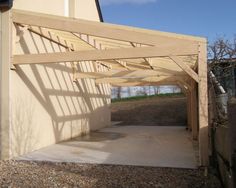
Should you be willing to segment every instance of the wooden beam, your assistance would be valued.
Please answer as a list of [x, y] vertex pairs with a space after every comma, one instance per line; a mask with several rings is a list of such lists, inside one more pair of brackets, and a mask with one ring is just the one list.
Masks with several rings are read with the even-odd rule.
[[192, 90], [192, 86], [184, 79], [185, 80], [180, 80], [179, 83], [185, 87], [187, 87], [187, 90], [190, 91]]
[[[154, 69], [150, 62], [147, 58], [143, 58], [144, 62], [148, 65], [150, 65], [148, 66], [152, 69]], [[136, 45], [132, 42], [129, 43], [135, 48], [138, 46]], [[141, 45], [140, 46], [141, 48]]]
[[[114, 83], [110, 84], [115, 87], [123, 87], [138, 86], [158, 86], [165, 85], [163, 86], [170, 85], [177, 85], [176, 82], [165, 81], [155, 82], [156, 83], [145, 82], [141, 81], [143, 82], [136, 81], [136, 82], [134, 81], [132, 82], [128, 82]], [[99, 85], [99, 83], [95, 83], [98, 85]]]
[[131, 48], [114, 49], [100, 50], [79, 51], [69, 52], [63, 52], [49, 53], [35, 54], [19, 55], [15, 55], [14, 58], [13, 62], [15, 65], [20, 64], [32, 64], [55, 63], [62, 62], [85, 61], [98, 61], [118, 59], [132, 59], [146, 57], [164, 57], [172, 55], [192, 55], [196, 54], [196, 49], [194, 48], [176, 48], [176, 46], [172, 46], [171, 48], [165, 49], [164, 49], [160, 47], [153, 47]]
[[191, 120], [192, 118], [191, 114], [192, 116], [191, 111], [191, 99], [190, 92], [186, 92], [187, 104], [187, 126], [189, 131], [192, 131], [192, 125]]
[[[86, 35], [87, 36], [85, 40], [82, 36], [75, 33], [72, 34], [77, 37], [81, 40], [95, 49], [101, 50], [102, 49], [102, 45], [98, 45], [100, 46], [98, 48], [96, 44], [97, 44], [96, 40], [94, 40], [94, 43], [91, 43], [89, 39], [89, 37], [90, 36]], [[124, 61], [123, 63], [119, 61], [115, 60], [110, 60], [115, 62], [122, 66], [123, 67], [128, 70], [130, 70], [130, 68], [128, 66], [124, 65]], [[107, 66], [107, 68], [112, 69], [112, 67], [109, 68], [107, 65], [101, 62], [101, 64]]]
[[117, 60], [113, 60], [128, 70], [132, 70], [128, 67], [130, 66], [127, 66], [127, 63], [123, 61]]
[[193, 70], [178, 57], [173, 55], [171, 55], [170, 58], [184, 71], [193, 79], [197, 82], [199, 82], [198, 74]]
[[126, 60], [127, 64], [128, 66], [129, 64], [129, 68], [132, 70], [149, 70], [150, 68], [150, 66], [146, 65], [141, 62], [142, 63], [137, 63], [129, 61]]
[[186, 101], [187, 117], [187, 127], [190, 132], [192, 130], [191, 121], [191, 103], [190, 96], [191, 98], [190, 93], [191, 92], [189, 88], [188, 88], [181, 82], [177, 82], [179, 87], [181, 88], [182, 92], [184, 92], [184, 93], [186, 97]]
[[98, 78], [94, 81], [98, 84], [105, 83], [113, 84], [114, 83], [134, 82], [139, 82], [150, 83], [164, 82], [175, 82], [177, 84], [180, 78], [174, 77], [175, 78], [166, 76], [158, 77], [143, 77], [139, 76], [141, 77], [110, 77]]
[[0, 13], [0, 134], [1, 132], [0, 141], [0, 148], [1, 146], [0, 154], [0, 158], [1, 160], [5, 159], [9, 159], [10, 155], [10, 140], [9, 136], [10, 126], [10, 71], [12, 52], [12, 27], [11, 12], [9, 11], [5, 11], [1, 10]]
[[201, 166], [208, 166], [209, 164], [209, 158], [208, 149], [209, 145], [208, 128], [208, 96], [207, 75], [207, 44], [205, 43], [200, 43], [199, 46], [198, 70], [199, 78], [198, 89], [198, 93], [199, 119], [199, 146], [200, 160]]
[[[164, 76], [175, 77], [179, 76], [180, 77], [186, 77], [185, 74], [180, 73], [176, 75], [174, 75], [166, 73], [162, 73], [161, 71], [151, 70], [145, 70], [127, 71], [120, 71], [110, 70], [112, 71], [100, 72], [79, 72], [77, 76], [77, 79], [90, 78], [97, 79], [95, 78], [113, 77], [133, 77], [147, 77], [154, 76], [159, 77]], [[185, 85], [185, 82], [184, 81], [180, 81], [183, 82]]]
[[16, 27], [25, 28], [29, 31], [38, 35], [46, 39], [67, 49], [69, 49], [73, 51], [71, 47], [69, 47], [65, 41], [66, 40], [61, 40], [60, 42], [60, 40], [57, 35], [56, 37], [54, 33], [53, 35], [50, 31], [43, 28], [36, 27], [26, 26], [25, 26], [21, 24], [16, 24]]
[[190, 93], [190, 97], [191, 109], [190, 108], [191, 114], [191, 120], [192, 134], [192, 138], [195, 140], [199, 139], [198, 138], [198, 111], [197, 113], [198, 108], [197, 91], [197, 86], [195, 81], [191, 80], [191, 84], [190, 84], [192, 88]]
[[18, 10], [13, 10], [13, 22], [42, 27], [71, 32], [86, 34], [94, 36], [112, 39], [123, 41], [133, 42], [142, 44], [155, 45], [164, 45], [168, 44], [169, 45], [178, 42], [183, 44], [184, 42], [188, 46], [196, 45], [198, 41], [205, 41], [205, 39], [199, 37], [195, 37], [170, 33], [166, 33], [162, 32], [140, 29], [131, 27], [115, 25], [84, 20], [79, 19], [62, 17], [26, 11]]
[[185, 85], [183, 81], [180, 80], [177, 82], [178, 86], [182, 89], [180, 90], [184, 90], [182, 91], [187, 95], [188, 92], [189, 94], [190, 90], [186, 85]]

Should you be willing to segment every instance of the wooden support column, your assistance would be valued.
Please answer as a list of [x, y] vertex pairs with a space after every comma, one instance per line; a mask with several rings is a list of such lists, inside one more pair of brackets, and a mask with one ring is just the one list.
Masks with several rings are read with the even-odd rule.
[[207, 44], [205, 43], [199, 43], [199, 48], [198, 69], [199, 80], [198, 87], [198, 95], [199, 115], [199, 143], [200, 161], [200, 165], [203, 166], [208, 166], [209, 164], [209, 160], [208, 149], [209, 145], [208, 128], [208, 97], [207, 76]]
[[192, 87], [191, 94], [191, 120], [192, 134], [192, 138], [195, 140], [199, 139], [198, 138], [198, 115], [197, 108], [198, 110], [197, 95], [197, 89], [196, 82], [195, 82], [191, 80], [191, 89]]
[[10, 116], [10, 105], [9, 98], [10, 100], [9, 91], [10, 87], [9, 86], [10, 82], [9, 79], [10, 71], [11, 59], [12, 47], [11, 49], [12, 43], [11, 45], [12, 39], [12, 29], [11, 12], [9, 11], [0, 11], [0, 148], [0, 159], [7, 159], [10, 157], [9, 154], [9, 143], [10, 119], [9, 114]]
[[189, 131], [192, 131], [191, 114], [191, 95], [189, 91], [187, 94], [187, 119], [188, 127]]
[[182, 84], [184, 83], [178, 82], [177, 83], [177, 84], [181, 89], [183, 93], [184, 93], [186, 97], [186, 101], [187, 115], [187, 127], [190, 132], [192, 128], [191, 125], [191, 99], [190, 101], [191, 97], [190, 99], [191, 95], [190, 93], [191, 89], [189, 87], [187, 88]]

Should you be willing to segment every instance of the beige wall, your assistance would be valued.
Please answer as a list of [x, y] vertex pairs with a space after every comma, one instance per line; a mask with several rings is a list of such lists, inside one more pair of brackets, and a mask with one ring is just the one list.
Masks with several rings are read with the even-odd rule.
[[49, 14], [58, 15], [64, 16], [65, 8], [67, 7], [63, 6], [66, 4], [64, 2], [65, 0], [28, 0], [14, 0], [14, 3], [13, 8], [17, 9], [33, 11], [33, 12], [37, 12]]
[[28, 10], [36, 12], [64, 16], [69, 16], [88, 20], [99, 21], [99, 14], [97, 9], [95, 0], [32, 0], [14, 0], [14, 6], [13, 8], [24, 10]]
[[[11, 157], [15, 157], [40, 148], [87, 133], [91, 130], [95, 130], [101, 128], [110, 124], [110, 112], [109, 108], [110, 100], [110, 89], [108, 85], [102, 85], [96, 86], [94, 81], [89, 79], [80, 80], [77, 82], [73, 82], [73, 73], [71, 63], [57, 63], [59, 64], [36, 65], [25, 65], [17, 66], [15, 70], [11, 70], [10, 75], [10, 103], [11, 110], [10, 147]], [[19, 27], [14, 27], [15, 36], [14, 49], [14, 54], [45, 53], [65, 51], [64, 48], [50, 41]], [[58, 0], [34, 0], [34, 2], [27, 0], [15, 0], [14, 8], [18, 8], [60, 15], [64, 15], [64, 1]], [[92, 62], [84, 62], [79, 64], [78, 69], [81, 71], [94, 71], [97, 69]], [[80, 13], [80, 16], [90, 19], [95, 19], [95, 10], [93, 6], [85, 6], [87, 10], [91, 15]], [[55, 9], [55, 4], [58, 5], [58, 9]], [[84, 0], [83, 3], [92, 1]]]
[[[71, 12], [71, 16], [78, 18], [90, 20], [95, 21], [100, 21], [99, 18], [99, 16], [96, 5], [95, 0], [70, 0], [70, 8], [72, 9]], [[74, 13], [73, 11], [73, 6], [75, 9]]]

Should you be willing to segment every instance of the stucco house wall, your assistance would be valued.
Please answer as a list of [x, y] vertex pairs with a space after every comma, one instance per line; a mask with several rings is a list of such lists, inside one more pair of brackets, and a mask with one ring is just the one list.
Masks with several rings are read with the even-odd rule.
[[[73, 71], [71, 63], [59, 63], [57, 64], [33, 65], [23, 65], [17, 66], [15, 70], [11, 70], [10, 75], [10, 158], [18, 156], [58, 142], [72, 138], [109, 125], [110, 123], [110, 112], [109, 108], [110, 102], [110, 85], [95, 85], [94, 81], [90, 79], [84, 79], [73, 82]], [[35, 0], [15, 0], [13, 8], [63, 16], [69, 16], [91, 20], [99, 21], [99, 16], [95, 1], [96, 0]], [[14, 44], [14, 54], [45, 53], [66, 51], [66, 49], [38, 35], [16, 26], [13, 27], [15, 37]], [[81, 62], [77, 68], [81, 71], [96, 71], [97, 69], [92, 62]], [[105, 68], [101, 67], [99, 71], [105, 71]]]

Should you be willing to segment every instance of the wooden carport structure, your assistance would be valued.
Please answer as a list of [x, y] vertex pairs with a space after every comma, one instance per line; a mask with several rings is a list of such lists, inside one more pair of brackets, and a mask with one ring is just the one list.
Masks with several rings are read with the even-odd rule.
[[[208, 166], [208, 112], [207, 79], [207, 52], [206, 47], [207, 41], [203, 38], [148, 30], [130, 27], [70, 18], [17, 10], [12, 10], [10, 13], [9, 21], [24, 30], [28, 30], [66, 48], [68, 52], [63, 52], [32, 54], [15, 54], [8, 50], [9, 61], [13, 56], [12, 67], [27, 64], [47, 64], [65, 62], [70, 62], [74, 73], [74, 80], [88, 78], [95, 79], [97, 84], [106, 83], [116, 86], [169, 85], [170, 84], [180, 86], [186, 94], [188, 105], [188, 123], [189, 128], [192, 132], [193, 139], [199, 140], [200, 166]], [[86, 61], [93, 61], [96, 67], [103, 66], [108, 70], [104, 72], [78, 72], [76, 64]], [[9, 33], [4, 39], [7, 44], [15, 40], [20, 40], [11, 31], [11, 23], [8, 28], [3, 29]], [[60, 41], [57, 37], [60, 36]]]

